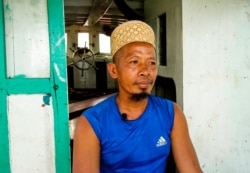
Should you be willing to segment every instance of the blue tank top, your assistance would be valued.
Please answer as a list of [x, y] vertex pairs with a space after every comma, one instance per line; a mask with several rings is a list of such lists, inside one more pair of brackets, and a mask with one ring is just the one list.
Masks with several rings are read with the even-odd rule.
[[83, 112], [84, 115], [87, 119], [94, 130], [101, 144], [101, 152], [100, 173], [164, 173], [166, 170], [166, 160], [170, 151], [170, 137], [173, 124], [174, 116], [173, 102], [162, 98], [150, 95], [148, 100], [148, 104], [142, 115], [137, 120], [122, 120], [116, 101], [116, 95], [114, 95], [93, 107], [90, 108]]

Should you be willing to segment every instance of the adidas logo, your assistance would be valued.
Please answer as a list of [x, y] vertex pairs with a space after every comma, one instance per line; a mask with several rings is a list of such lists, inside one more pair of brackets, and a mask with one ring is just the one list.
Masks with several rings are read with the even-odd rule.
[[157, 142], [156, 146], [159, 147], [166, 145], [167, 145], [167, 141], [161, 136]]

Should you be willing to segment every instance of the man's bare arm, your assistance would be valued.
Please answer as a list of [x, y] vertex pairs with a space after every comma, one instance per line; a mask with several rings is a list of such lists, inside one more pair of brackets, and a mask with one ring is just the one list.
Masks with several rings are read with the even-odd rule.
[[99, 173], [100, 171], [100, 144], [98, 139], [96, 135], [88, 121], [84, 116], [81, 116], [78, 121], [76, 127], [74, 137], [73, 158], [73, 173]]
[[202, 171], [200, 167], [198, 159], [194, 148], [189, 135], [187, 123], [186, 119], [182, 111], [178, 105], [174, 103], [175, 116], [173, 129], [171, 134], [172, 146], [173, 154], [177, 168], [180, 173], [201, 173]]

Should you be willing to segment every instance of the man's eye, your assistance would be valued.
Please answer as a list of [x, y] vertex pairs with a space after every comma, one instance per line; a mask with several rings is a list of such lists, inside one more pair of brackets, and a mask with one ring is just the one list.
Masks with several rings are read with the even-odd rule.
[[156, 65], [156, 62], [154, 61], [149, 62], [150, 65]]
[[138, 61], [136, 60], [132, 60], [134, 61], [130, 61], [130, 64], [137, 64]]

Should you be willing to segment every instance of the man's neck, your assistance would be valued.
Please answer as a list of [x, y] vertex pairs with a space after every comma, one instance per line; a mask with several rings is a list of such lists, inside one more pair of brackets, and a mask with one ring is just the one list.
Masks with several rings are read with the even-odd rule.
[[138, 99], [134, 99], [130, 97], [121, 97], [118, 93], [116, 100], [118, 107], [119, 110], [121, 114], [125, 114], [124, 113], [127, 115], [127, 119], [129, 120], [133, 120], [139, 118], [141, 115], [145, 110], [147, 106], [148, 100], [148, 94], [146, 97]]

